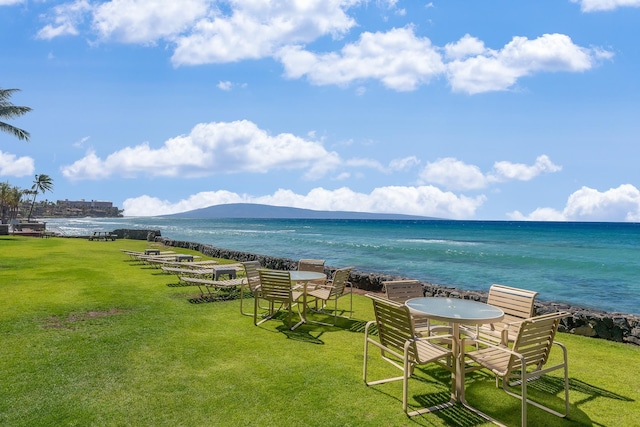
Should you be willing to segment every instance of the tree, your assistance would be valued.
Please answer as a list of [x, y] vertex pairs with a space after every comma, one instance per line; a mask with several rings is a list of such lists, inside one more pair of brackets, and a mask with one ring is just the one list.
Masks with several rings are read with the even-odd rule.
[[24, 190], [22, 190], [18, 187], [9, 185], [9, 183], [0, 183], [0, 213], [1, 221], [3, 224], [16, 217]]
[[0, 89], [0, 130], [12, 134], [21, 140], [29, 141], [30, 134], [26, 131], [11, 125], [3, 121], [5, 119], [10, 119], [18, 117], [32, 110], [30, 107], [18, 106], [13, 105], [9, 100], [13, 94], [20, 89]]
[[35, 175], [35, 179], [31, 188], [31, 190], [33, 193], [33, 198], [28, 217], [28, 221], [31, 221], [31, 216], [35, 203], [36, 198], [38, 193], [44, 193], [47, 191], [53, 191], [53, 181], [48, 175], [44, 174], [38, 174], [40, 175]]

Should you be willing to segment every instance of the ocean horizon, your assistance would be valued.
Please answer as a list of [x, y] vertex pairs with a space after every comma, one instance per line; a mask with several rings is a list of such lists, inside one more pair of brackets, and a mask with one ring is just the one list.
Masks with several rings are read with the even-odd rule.
[[188, 219], [172, 217], [126, 217], [122, 218], [46, 218], [47, 229], [68, 236], [86, 235], [93, 231], [112, 231], [116, 229], [159, 229], [163, 237], [200, 243], [233, 250], [292, 259], [311, 258], [325, 259], [327, 265], [337, 267], [352, 265], [358, 270], [413, 278], [426, 282], [468, 290], [486, 291], [495, 283], [538, 291], [540, 300], [564, 303], [595, 310], [640, 315], [640, 223], [547, 222], [509, 221], [305, 219]]

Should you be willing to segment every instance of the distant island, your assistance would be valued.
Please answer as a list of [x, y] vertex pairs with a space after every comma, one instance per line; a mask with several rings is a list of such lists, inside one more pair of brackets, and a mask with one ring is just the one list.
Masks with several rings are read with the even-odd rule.
[[363, 212], [339, 211], [321, 211], [306, 209], [246, 203], [228, 204], [216, 205], [186, 212], [168, 215], [162, 215], [162, 217], [187, 218], [198, 219], [225, 218], [248, 219], [341, 219], [374, 220], [435, 220], [439, 218], [399, 214], [369, 213]]

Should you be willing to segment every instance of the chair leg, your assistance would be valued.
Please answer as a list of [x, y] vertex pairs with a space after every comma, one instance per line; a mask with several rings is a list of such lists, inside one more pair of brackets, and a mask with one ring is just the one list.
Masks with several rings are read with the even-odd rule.
[[[244, 289], [245, 288], [241, 287], [240, 292], [240, 311], [242, 315], [251, 316], [252, 314], [253, 313], [243, 311], [243, 301]], [[267, 309], [269, 308], [260, 306], [259, 301], [260, 303], [259, 292], [257, 291], [253, 293], [254, 301], [258, 301], [258, 309], [263, 310], [269, 310]]]
[[257, 325], [257, 311], [258, 302], [256, 298], [254, 301], [254, 311], [253, 315], [254, 319], [254, 325], [258, 326]]
[[[244, 287], [242, 284], [240, 287], [240, 311], [242, 315], [250, 315], [250, 313], [245, 313], [243, 310], [243, 303]], [[255, 313], [255, 310], [254, 311]]]

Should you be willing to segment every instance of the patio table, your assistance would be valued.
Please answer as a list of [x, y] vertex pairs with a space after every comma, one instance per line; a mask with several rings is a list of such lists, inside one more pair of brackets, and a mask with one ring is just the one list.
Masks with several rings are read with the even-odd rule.
[[504, 312], [499, 308], [477, 301], [452, 298], [432, 297], [420, 297], [407, 300], [405, 304], [412, 312], [422, 315], [434, 320], [448, 322], [452, 330], [452, 349], [455, 360], [454, 368], [452, 372], [452, 379], [453, 383], [451, 401], [447, 404], [433, 407], [418, 411], [419, 413], [430, 412], [460, 403], [470, 410], [486, 419], [493, 421], [491, 418], [477, 409], [472, 407], [466, 402], [464, 394], [464, 380], [465, 375], [464, 362], [460, 346], [460, 324], [474, 325], [490, 323], [501, 320], [504, 316]]
[[296, 328], [302, 324], [307, 322], [306, 318], [307, 300], [307, 296], [308, 286], [310, 285], [314, 287], [313, 280], [326, 279], [326, 275], [324, 273], [309, 271], [290, 271], [290, 277], [292, 288], [296, 288], [298, 289], [302, 286], [304, 295], [303, 298], [303, 308], [301, 313], [300, 311], [301, 320], [292, 329], [292, 330]]

